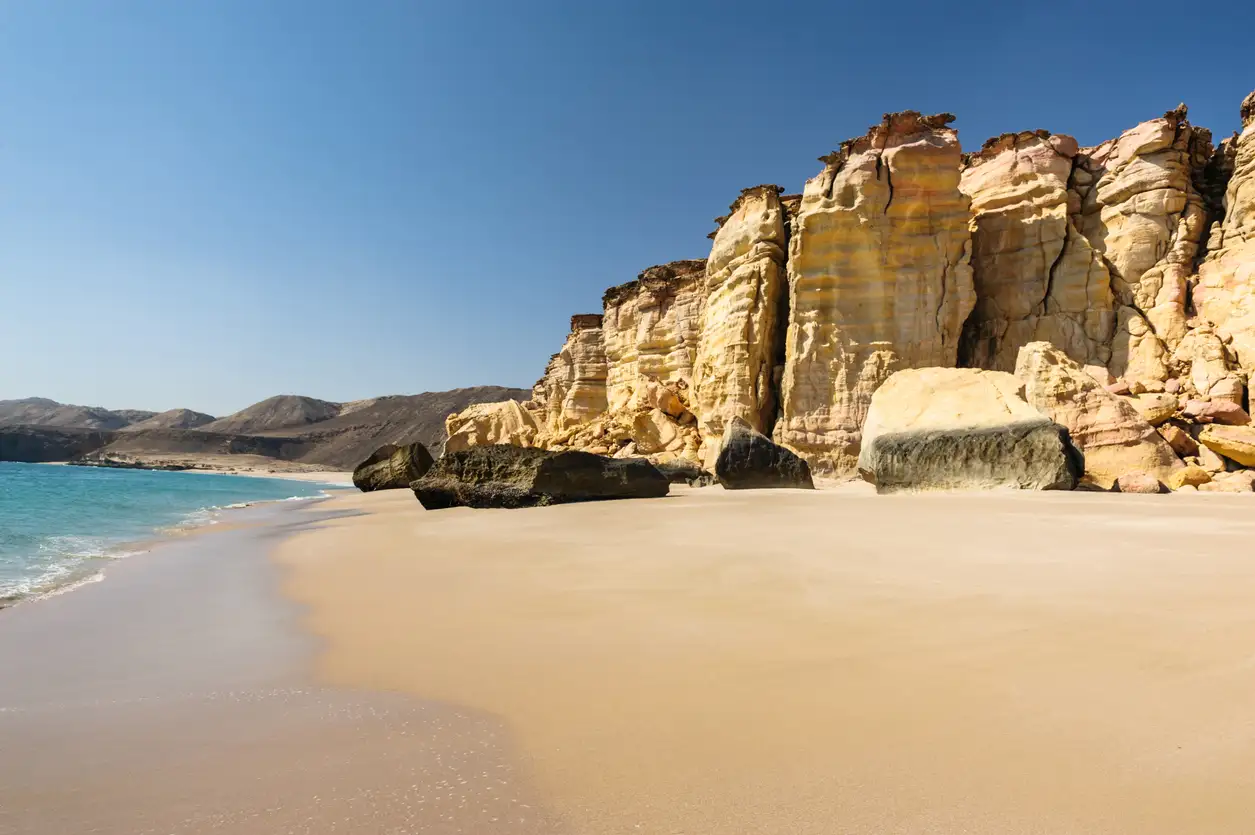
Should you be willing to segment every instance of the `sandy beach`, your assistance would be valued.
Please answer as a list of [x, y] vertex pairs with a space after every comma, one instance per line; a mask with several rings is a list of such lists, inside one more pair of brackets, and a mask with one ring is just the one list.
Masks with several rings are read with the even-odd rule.
[[406, 492], [340, 498], [336, 505], [362, 514], [323, 523], [280, 546], [287, 594], [307, 607], [305, 622], [324, 642], [317, 670], [332, 685], [412, 694], [485, 712], [503, 722], [548, 805], [579, 833], [1242, 833], [1255, 821], [1255, 619], [1254, 503], [1248, 497], [1001, 493], [880, 497], [848, 491], [731, 493], [714, 487], [653, 501], [571, 505], [522, 511], [421, 511]]
[[1255, 625], [1254, 501], [1243, 496], [992, 493], [880, 497], [857, 489], [735, 492], [678, 488], [670, 498], [504, 511], [424, 511], [407, 491], [340, 495], [324, 501], [247, 508], [220, 531], [178, 539], [110, 568], [103, 583], [0, 613], [0, 833], [632, 833], [1246, 833], [1255, 817]]

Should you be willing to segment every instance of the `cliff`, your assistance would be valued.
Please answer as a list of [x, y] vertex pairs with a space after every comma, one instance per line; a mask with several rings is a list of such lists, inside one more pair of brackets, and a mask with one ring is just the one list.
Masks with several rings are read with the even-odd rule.
[[[575, 328], [527, 402], [486, 406], [448, 419], [467, 444], [503, 441], [658, 459], [677, 456], [709, 464], [726, 423], [738, 416], [804, 457], [818, 474], [852, 475], [872, 394], [898, 369], [955, 366], [1014, 372], [1023, 349], [1042, 342], [1089, 381], [1072, 386], [1107, 411], [1080, 404], [1077, 426], [1117, 425], [1108, 416], [1151, 410], [1157, 425], [1171, 417], [1185, 462], [1206, 454], [1179, 439], [1187, 431], [1198, 436], [1203, 413], [1247, 414], [1247, 382], [1255, 369], [1255, 98], [1253, 93], [1241, 105], [1243, 132], [1214, 145], [1210, 131], [1191, 124], [1184, 104], [1088, 149], [1066, 135], [1037, 130], [1002, 134], [964, 156], [950, 114], [895, 113], [821, 159], [825, 167], [795, 196], [774, 185], [745, 189], [718, 223], [707, 261], [666, 264], [606, 292], [601, 321]], [[1181, 470], [1152, 437], [1159, 474]], [[1122, 463], [1095, 481], [1109, 484]]]

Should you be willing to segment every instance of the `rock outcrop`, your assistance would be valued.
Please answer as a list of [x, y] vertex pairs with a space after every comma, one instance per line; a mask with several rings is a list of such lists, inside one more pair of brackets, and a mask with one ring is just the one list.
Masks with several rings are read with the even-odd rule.
[[977, 302], [965, 327], [960, 365], [1013, 372], [1020, 347], [1033, 341], [1048, 340], [1080, 363], [1106, 366], [1110, 359], [1115, 320], [1108, 268], [1075, 225], [1081, 201], [1073, 179], [1082, 161], [1074, 138], [1038, 131], [1004, 135], [987, 141], [981, 151], [966, 158], [959, 187], [972, 200], [972, 269]]
[[1084, 480], [1109, 489], [1121, 475], [1138, 472], [1146, 473], [1165, 483], [1183, 465], [1169, 444], [1138, 412], [1126, 399], [1110, 392], [1086, 373], [1081, 366], [1048, 343], [1036, 342], [1024, 346], [1020, 352], [1015, 376], [1024, 384], [1026, 402], [1066, 429], [1073, 443], [1084, 455]]
[[513, 399], [499, 402], [475, 404], [462, 411], [451, 414], [446, 418], [446, 428], [447, 438], [444, 449], [446, 453], [464, 450], [475, 446], [507, 444], [523, 447], [532, 447], [539, 431], [535, 414]]
[[[571, 318], [570, 331], [560, 351], [551, 358], [542, 377], [534, 386], [530, 409], [539, 413], [536, 422], [545, 433], [555, 435], [586, 422], [607, 410], [607, 361], [604, 342], [603, 318], [601, 314], [579, 314]], [[509, 443], [515, 442], [502, 438], [492, 442]]]
[[434, 467], [410, 485], [425, 509], [434, 510], [463, 506], [477, 508], [517, 508], [596, 500], [662, 497], [670, 491], [668, 479], [644, 459], [614, 459], [577, 451], [556, 452], [505, 445], [487, 445], [446, 453]]
[[806, 184], [789, 244], [789, 318], [782, 389], [782, 415], [774, 433], [777, 440], [800, 452], [817, 471], [842, 476], [854, 473], [859, 453], [861, 430], [873, 393], [891, 373], [902, 368], [955, 365], [961, 330], [975, 301], [970, 264], [969, 198], [959, 189], [960, 147], [950, 114], [926, 116], [910, 111], [888, 115], [865, 136], [842, 144], [840, 150], [822, 159], [826, 168]]
[[706, 296], [694, 373], [693, 407], [697, 417], [701, 443], [700, 458], [707, 467], [714, 462], [726, 424], [734, 417], [742, 418], [758, 431], [770, 432], [778, 411], [776, 367], [782, 362], [784, 323], [780, 306], [787, 300], [786, 264], [788, 240], [788, 222], [778, 186], [763, 185], [743, 190], [718, 228], [707, 264], [705, 287]]
[[1233, 146], [1233, 165], [1225, 196], [1225, 214], [1223, 222], [1213, 227], [1207, 245], [1207, 257], [1199, 267], [1197, 285], [1194, 289], [1194, 303], [1200, 315], [1216, 326], [1217, 332], [1228, 345], [1237, 365], [1248, 380], [1255, 375], [1255, 91], [1243, 101], [1241, 112], [1243, 130]]
[[753, 489], [786, 488], [815, 489], [809, 467], [804, 460], [789, 450], [776, 444], [755, 429], [743, 418], [736, 416], [727, 421], [715, 465], [715, 473], [720, 483], [727, 489]]
[[423, 444], [416, 442], [402, 445], [387, 444], [381, 447], [353, 470], [353, 485], [363, 492], [391, 489], [403, 489], [408, 487], [409, 483], [423, 476], [434, 464], [433, 458]]
[[1030, 406], [1022, 397], [1024, 384], [1008, 373], [972, 369], [924, 368], [895, 372], [873, 395], [864, 429], [858, 472], [881, 492], [933, 490], [1010, 488], [1040, 490], [1073, 489], [1081, 473], [1081, 461], [1065, 430]]

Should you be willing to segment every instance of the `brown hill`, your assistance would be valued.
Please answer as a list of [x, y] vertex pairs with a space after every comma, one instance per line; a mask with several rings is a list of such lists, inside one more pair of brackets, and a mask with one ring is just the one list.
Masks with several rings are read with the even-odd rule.
[[127, 426], [123, 431], [130, 432], [155, 429], [195, 429], [206, 425], [216, 420], [213, 416], [186, 409], [172, 409], [138, 421]]
[[115, 430], [151, 417], [157, 413], [140, 410], [111, 410], [95, 407], [64, 404], [45, 398], [36, 397], [13, 400], [0, 400], [0, 426], [19, 426], [69, 427], [102, 430]]
[[445, 438], [444, 420], [450, 413], [457, 412], [477, 403], [530, 398], [531, 390], [491, 386], [479, 386], [440, 392], [428, 392], [416, 395], [379, 397], [363, 407], [358, 400], [334, 418], [301, 428], [261, 433], [265, 435], [279, 435], [304, 439], [310, 449], [299, 458], [302, 462], [336, 468], [351, 468], [363, 460], [382, 444], [421, 441], [434, 456], [440, 456]]
[[215, 420], [200, 427], [204, 431], [231, 434], [252, 434], [304, 426], [334, 418], [342, 412], [342, 404], [296, 395], [278, 395], [259, 402], [231, 415]]

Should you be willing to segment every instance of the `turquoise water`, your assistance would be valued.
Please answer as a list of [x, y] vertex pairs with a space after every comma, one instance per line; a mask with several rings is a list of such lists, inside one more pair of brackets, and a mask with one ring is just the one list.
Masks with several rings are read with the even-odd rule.
[[251, 502], [315, 497], [327, 486], [305, 482], [200, 473], [123, 470], [0, 462], [0, 606], [28, 596], [44, 594], [97, 576], [107, 560], [130, 555], [125, 543], [150, 538], [160, 531], [214, 522], [222, 509]]

